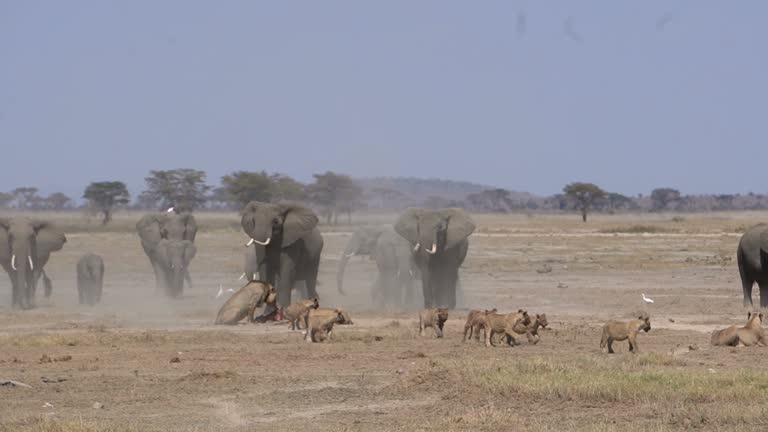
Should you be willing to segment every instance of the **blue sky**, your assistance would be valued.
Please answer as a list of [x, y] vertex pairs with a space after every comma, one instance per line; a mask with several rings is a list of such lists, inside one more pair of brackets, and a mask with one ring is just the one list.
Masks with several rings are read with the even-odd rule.
[[[444, 1], [277, 1], [22, 1], [0, 0], [0, 191], [26, 184], [78, 196], [90, 180], [123, 180], [137, 194], [148, 170], [188, 167], [206, 170], [212, 183], [231, 170], [277, 170], [307, 181], [313, 173], [332, 170], [358, 176], [418, 176], [465, 180], [542, 194], [557, 193], [568, 181], [592, 181], [609, 190], [628, 194], [647, 193], [656, 186], [673, 186], [686, 193], [766, 192], [768, 69], [768, 2], [762, 1], [504, 1], [472, 2]], [[517, 23], [524, 14], [524, 33]]]

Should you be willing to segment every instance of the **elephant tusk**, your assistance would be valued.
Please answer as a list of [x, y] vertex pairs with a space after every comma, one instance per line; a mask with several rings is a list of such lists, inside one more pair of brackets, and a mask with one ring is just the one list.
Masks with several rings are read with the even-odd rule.
[[30, 266], [30, 270], [34, 270], [34, 266], [33, 261], [31, 257], [32, 256], [28, 256], [28, 261]]
[[431, 250], [428, 250], [426, 249], [424, 250], [430, 254], [435, 254], [437, 250], [436, 244], [433, 243]]
[[269, 245], [271, 241], [271, 237], [264, 242], [261, 242], [254, 239], [252, 239], [252, 241], [260, 245], [265, 246]]
[[246, 273], [244, 272], [239, 278], [238, 280], [242, 280], [246, 277]]
[[255, 241], [252, 237], [246, 245], [247, 246], [251, 246]]
[[11, 266], [14, 271], [18, 270], [17, 269], [16, 264], [16, 255], [14, 254], [11, 259]]
[[418, 251], [418, 249], [419, 249], [421, 245], [420, 246], [420, 242], [417, 242], [413, 249], [414, 252]]
[[257, 279], [256, 273], [253, 273], [251, 281], [256, 281]]

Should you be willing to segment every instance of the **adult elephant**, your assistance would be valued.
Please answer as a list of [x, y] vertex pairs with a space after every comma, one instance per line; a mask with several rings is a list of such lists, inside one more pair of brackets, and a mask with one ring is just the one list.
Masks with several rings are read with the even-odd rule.
[[49, 297], [52, 291], [52, 285], [50, 280], [44, 272], [44, 266], [48, 262], [51, 253], [62, 249], [66, 239], [65, 235], [51, 224], [47, 222], [35, 222], [25, 217], [18, 217], [11, 219], [0, 219], [0, 264], [8, 274], [12, 285], [12, 306], [27, 309], [35, 307], [35, 293], [38, 280], [42, 275], [45, 285], [45, 296]]
[[191, 288], [191, 279], [188, 268], [197, 251], [194, 244], [197, 228], [194, 216], [188, 213], [167, 213], [165, 214], [149, 214], [142, 217], [136, 225], [142, 246], [152, 266], [156, 280], [156, 292], [164, 292], [167, 296], [176, 298], [182, 296], [184, 279]]
[[467, 255], [469, 245], [468, 238], [475, 229], [475, 224], [466, 212], [459, 208], [434, 209], [410, 208], [400, 217], [395, 225], [395, 231], [410, 243], [416, 265], [421, 273], [424, 306], [428, 308], [437, 307], [456, 308], [458, 270]]
[[413, 305], [414, 301], [413, 284], [418, 271], [414, 263], [410, 244], [390, 227], [362, 227], [355, 231], [349, 241], [340, 259], [337, 275], [337, 286], [340, 294], [344, 295], [343, 286], [344, 273], [348, 260], [355, 255], [368, 256], [375, 261], [378, 269], [376, 281], [372, 289], [373, 302], [379, 306], [396, 306]]
[[[313, 211], [301, 205], [289, 203], [272, 203], [250, 202], [242, 211], [241, 226], [250, 239], [246, 246], [253, 246], [260, 278], [276, 287], [278, 308], [282, 309], [291, 303], [291, 291], [296, 281], [305, 281], [308, 297], [317, 297], [316, 285], [321, 253], [323, 246], [323, 239], [317, 227], [318, 219]], [[274, 312], [270, 306], [270, 311], [265, 311], [265, 317]]]
[[743, 305], [751, 307], [753, 305], [752, 300], [752, 289], [754, 284], [757, 283], [760, 291], [760, 306], [764, 308], [768, 306], [768, 225], [764, 224], [759, 224], [748, 229], [742, 236], [739, 242], [737, 250], [737, 261], [742, 284], [743, 294]]

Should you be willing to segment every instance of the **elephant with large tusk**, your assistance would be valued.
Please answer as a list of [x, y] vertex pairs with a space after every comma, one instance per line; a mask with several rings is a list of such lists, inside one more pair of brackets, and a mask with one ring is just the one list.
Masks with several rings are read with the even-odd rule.
[[[289, 203], [263, 203], [253, 201], [242, 210], [241, 225], [249, 239], [245, 246], [254, 248], [255, 258], [260, 279], [269, 283], [276, 287], [277, 295], [277, 304], [281, 309], [291, 304], [291, 291], [297, 281], [305, 281], [306, 293], [308, 297], [317, 297], [316, 285], [321, 253], [323, 248], [323, 239], [317, 227], [318, 219], [313, 211], [301, 205]], [[246, 257], [246, 273], [254, 269], [248, 266]], [[271, 314], [274, 310], [265, 311], [265, 316]]]
[[395, 232], [391, 226], [374, 226], [372, 227], [361, 227], [354, 232], [340, 258], [337, 275], [337, 285], [340, 294], [344, 295], [343, 284], [345, 270], [349, 259], [354, 256], [368, 256], [375, 261], [378, 269], [376, 281], [372, 289], [372, 301], [378, 306], [412, 306], [414, 302], [414, 292], [413, 284], [418, 275], [418, 270], [415, 266], [410, 243]]
[[468, 238], [475, 229], [475, 224], [464, 210], [456, 208], [439, 209], [433, 210], [418, 208], [409, 208], [396, 222], [395, 231], [413, 245], [414, 260], [421, 273], [423, 295], [425, 308], [442, 307], [455, 308], [457, 302], [458, 270], [466, 257], [469, 245]]
[[12, 219], [0, 219], [0, 264], [8, 274], [12, 285], [12, 306], [27, 309], [35, 307], [35, 294], [37, 283], [42, 276], [44, 279], [45, 297], [50, 297], [52, 290], [52, 285], [44, 270], [44, 266], [48, 261], [52, 252], [61, 250], [66, 242], [66, 236], [51, 224], [47, 222], [35, 222], [25, 217], [17, 217]]

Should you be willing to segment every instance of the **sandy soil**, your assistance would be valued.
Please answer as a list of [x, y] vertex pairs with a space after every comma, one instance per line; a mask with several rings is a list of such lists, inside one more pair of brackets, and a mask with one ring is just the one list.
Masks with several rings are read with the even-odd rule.
[[[153, 296], [154, 280], [136, 235], [127, 230], [88, 232], [87, 228], [70, 234], [64, 250], [54, 255], [46, 269], [54, 281], [54, 295], [37, 309], [23, 312], [10, 310], [10, 283], [4, 275], [0, 279], [0, 378], [28, 383], [32, 388], [0, 386], [0, 430], [444, 430], [511, 430], [505, 422], [529, 416], [549, 418], [536, 424], [538, 430], [610, 430], [617, 428], [664, 430], [691, 426], [649, 413], [615, 415], [617, 403], [563, 400], [556, 406], [530, 402], [525, 394], [484, 395], [470, 387], [439, 385], [450, 380], [427, 374], [437, 367], [480, 358], [501, 366], [532, 359], [571, 359], [574, 363], [605, 359], [599, 349], [600, 327], [608, 319], [625, 319], [641, 308], [651, 313], [653, 330], [639, 337], [642, 351], [681, 359], [673, 367], [705, 375], [726, 369], [767, 369], [762, 349], [711, 348], [708, 343], [712, 329], [744, 321], [745, 315], [734, 254], [740, 230], [768, 215], [754, 213], [688, 217], [672, 222], [671, 216], [604, 216], [582, 225], [576, 216], [478, 216], [478, 233], [471, 238], [470, 253], [461, 272], [466, 304], [451, 313], [445, 339], [418, 338], [414, 311], [374, 311], [369, 304], [369, 287], [376, 271], [372, 261], [356, 258], [348, 265], [346, 297], [335, 293], [336, 261], [350, 233], [340, 228], [328, 229], [320, 277], [321, 304], [350, 309], [355, 325], [337, 329], [333, 342], [307, 345], [299, 334], [280, 324], [217, 326], [211, 324], [223, 299], [214, 299], [219, 287], [239, 288], [244, 235], [231, 227], [234, 215], [218, 225], [213, 223], [198, 234], [198, 253], [191, 268], [194, 285], [181, 300], [171, 301]], [[486, 348], [475, 342], [462, 343], [463, 320], [468, 307], [546, 312], [551, 325], [536, 346]], [[92, 308], [77, 305], [74, 272], [76, 260], [86, 251], [101, 254], [106, 262], [106, 285], [102, 304]], [[764, 430], [765, 425], [736, 423], [727, 430]], [[626, 344], [620, 344], [616, 362], [628, 361]], [[722, 430], [724, 422], [699, 425], [702, 429]], [[638, 224], [659, 228], [651, 233], [636, 232]], [[595, 418], [614, 416], [617, 423], [593, 423]], [[641, 301], [641, 292], [656, 300], [649, 306]], [[493, 416], [482, 409], [492, 405]], [[550, 273], [537, 272], [548, 265]]]

